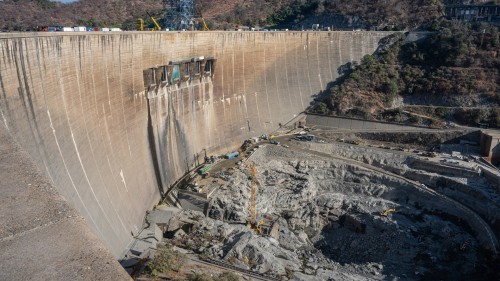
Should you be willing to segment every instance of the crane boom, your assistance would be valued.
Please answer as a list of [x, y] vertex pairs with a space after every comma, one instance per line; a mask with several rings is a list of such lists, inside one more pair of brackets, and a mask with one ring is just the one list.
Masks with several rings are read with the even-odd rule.
[[152, 17], [151, 18], [153, 21], [156, 27], [156, 29], [160, 31], [161, 29], [160, 25], [158, 23], [155, 19], [156, 18]]
[[161, 27], [158, 23], [155, 18], [148, 13], [148, 16], [151, 18], [155, 25], [155, 29], [159, 31], [161, 30]]
[[257, 223], [257, 216], [256, 203], [257, 191], [256, 172], [256, 168], [254, 164], [252, 162], [251, 171], [251, 177], [250, 200], [250, 204], [249, 208], [250, 214], [250, 223], [254, 225]]
[[203, 30], [206, 31], [210, 31], [210, 29], [208, 27], [204, 18], [202, 18], [203, 26]]

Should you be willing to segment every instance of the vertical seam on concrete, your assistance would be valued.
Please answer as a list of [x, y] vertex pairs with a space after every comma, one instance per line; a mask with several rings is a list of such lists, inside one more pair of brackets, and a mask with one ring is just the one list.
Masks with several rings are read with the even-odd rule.
[[123, 123], [125, 131], [125, 134], [127, 142], [130, 158], [133, 162], [133, 158], [129, 139], [128, 128], [125, 116], [124, 101], [123, 96], [124, 94], [123, 89], [123, 85], [122, 76], [123, 78], [122, 71], [122, 65], [121, 48], [121, 44], [118, 44], [119, 65], [120, 73], [119, 71], [120, 81], [120, 94], [122, 109]]
[[[89, 144], [90, 148], [90, 153], [91, 151], [93, 161], [97, 169], [96, 169], [103, 184], [106, 195], [110, 203], [122, 226], [125, 231], [127, 230], [121, 218], [116, 209], [112, 199], [107, 189], [107, 186], [103, 179], [102, 174], [95, 158], [94, 148], [93, 147], [92, 142], [90, 138], [88, 129], [86, 115], [83, 106], [83, 102], [80, 85], [80, 76], [76, 64], [76, 59], [75, 61], [76, 79], [78, 87], [78, 91], [80, 102], [80, 106], [86, 134], [87, 140]], [[76, 144], [72, 132], [73, 141], [76, 148]], [[81, 157], [77, 151], [79, 159]], [[87, 178], [87, 176], [84, 168], [84, 172]], [[90, 180], [89, 183], [90, 186]], [[108, 220], [109, 222], [109, 217]]]
[[[280, 88], [278, 84], [278, 72], [277, 68], [278, 60], [276, 60], [273, 62], [274, 66], [274, 73], [275, 79], [276, 95], [278, 99], [278, 109], [280, 110], [279, 115], [280, 116], [282, 116], [282, 112], [281, 112], [283, 105], [281, 102], [280, 93]], [[274, 44], [275, 50], [275, 55], [278, 48], [276, 47], [280, 44]], [[278, 39], [279, 40], [279, 36], [276, 36]], [[281, 53], [281, 49], [280, 47], [280, 51]], [[281, 56], [280, 57], [281, 59]]]
[[[41, 88], [41, 92], [43, 97], [43, 102], [45, 106], [45, 108], [48, 112], [48, 107], [46, 99], [45, 87], [45, 83], [43, 78], [42, 75], [42, 64], [40, 60], [40, 57], [38, 57], [37, 62], [39, 75], [40, 77]], [[51, 181], [55, 184], [55, 183], [54, 179], [53, 179], [48, 166], [46, 166], [47, 174]]]
[[309, 90], [309, 95], [313, 95], [314, 94], [312, 88], [310, 73], [310, 51], [309, 53], [310, 48], [309, 34], [308, 32], [306, 38], [306, 43], [305, 47], [306, 51], [306, 56], [307, 68], [306, 66], [308, 80]]
[[[100, 109], [97, 102], [97, 92], [95, 88], [96, 84], [94, 74], [94, 66], [92, 62], [91, 65], [91, 70], [92, 86], [94, 97], [95, 106], [96, 112], [96, 117], [99, 118], [99, 115]], [[99, 131], [101, 140], [104, 140], [105, 143], [109, 143], [110, 147], [111, 151], [112, 150], [112, 146], [110, 142], [105, 141], [109, 138], [103, 135], [103, 131], [107, 131], [106, 116], [105, 108], [103, 103], [103, 109], [102, 118], [104, 121], [104, 126], [105, 126], [104, 130], [102, 128], [102, 122], [98, 122]], [[108, 156], [108, 150], [104, 150], [107, 152], [105, 154], [109, 169], [109, 170], [113, 176], [114, 172]], [[119, 192], [119, 188], [116, 181], [113, 179], [111, 179], [112, 183], [118, 194], [122, 195], [122, 192]], [[90, 45], [90, 52], [93, 53], [92, 51], [92, 47]], [[100, 174], [100, 170], [99, 168], [99, 172]]]
[[[24, 61], [25, 59], [23, 44], [23, 40], [28, 40], [28, 38], [22, 38], [17, 41], [18, 45], [19, 46], [17, 50], [18, 52], [13, 51], [14, 57], [16, 57], [16, 53], [20, 54], [19, 55], [18, 59], [15, 59], [16, 71], [18, 78], [18, 94], [23, 106], [25, 114], [27, 118], [27, 122], [29, 126], [30, 132], [33, 138], [38, 143], [40, 142], [40, 137], [38, 137], [39, 133], [34, 110], [31, 98], [30, 89], [27, 79], [26, 66]], [[37, 145], [35, 148], [40, 158], [43, 158], [40, 151], [40, 147]], [[28, 100], [28, 105], [26, 101], [25, 95]], [[35, 124], [31, 124], [33, 120]], [[20, 74], [20, 67], [22, 72]], [[30, 108], [28, 111], [28, 107]]]
[[[224, 63], [220, 63], [221, 67], [222, 67], [221, 74], [221, 86], [222, 98], [221, 98], [223, 110], [223, 118], [224, 122], [226, 119], [227, 121], [225, 100], [224, 81]], [[225, 46], [224, 41], [226, 40], [226, 36], [223, 36], [222, 44], [221, 49], [222, 54], [224, 54], [225, 50], [224, 51]], [[225, 143], [226, 142], [225, 137], [225, 130], [222, 130], [221, 136], [223, 139], [223, 143]]]
[[[267, 74], [265, 70], [264, 75], [264, 82], [266, 99], [267, 103], [268, 115], [269, 120], [271, 120], [271, 112], [270, 108], [268, 91], [267, 82]], [[264, 65], [266, 65], [266, 49], [264, 46], [263, 50], [264, 48]], [[268, 121], [265, 120], [264, 122], [264, 126], [267, 130], [268, 129], [267, 126]], [[266, 35], [268, 35], [264, 33], [264, 40], [266, 39]]]
[[330, 81], [333, 82], [334, 80], [332, 69], [332, 67], [334, 64], [332, 60], [331, 51], [331, 46], [333, 42], [334, 41], [329, 39], [331, 39], [330, 37], [331, 33], [327, 34], [329, 35], [327, 39], [327, 43], [328, 49], [327, 47], [328, 63], [328, 67], [330, 74]]
[[[256, 106], [257, 114], [258, 126], [262, 126], [261, 119], [258, 102], [258, 93], [257, 90], [254, 94]], [[254, 85], [255, 85], [256, 77], [256, 63], [255, 61], [251, 64], [253, 68], [252, 74], [253, 76]], [[257, 36], [254, 36], [254, 47], [256, 44]]]
[[50, 127], [52, 130], [56, 144], [64, 166], [69, 178], [76, 193], [83, 207], [87, 213], [88, 216], [92, 222], [94, 226], [94, 229], [99, 233], [102, 238], [102, 233], [96, 223], [85, 204], [81, 196], [78, 191], [71, 175], [66, 164], [66, 162], [62, 154], [62, 152], [57, 138], [56, 131], [53, 125], [49, 109], [47, 107], [47, 112], [50, 123]]
[[341, 39], [339, 36], [337, 39], [338, 47], [337, 45], [338, 49], [339, 61], [339, 66], [342, 62], [342, 52], [341, 43]]
[[[290, 108], [294, 108], [290, 91], [290, 82], [288, 76], [288, 52], [287, 47], [286, 36], [284, 36], [283, 39], [284, 51], [284, 55], [281, 55], [281, 57], [284, 57], [285, 63], [285, 68], [284, 66], [285, 74], [286, 86], [287, 88], [288, 100]], [[283, 49], [280, 50], [283, 51]]]
[[316, 50], [317, 60], [318, 74], [320, 85], [320, 92], [323, 91], [324, 88], [321, 75], [320, 57], [319, 54], [319, 46], [320, 36], [317, 36], [316, 39]]
[[[98, 205], [100, 210], [103, 214], [107, 222], [111, 225], [111, 223], [109, 219], [100, 202], [95, 193], [91, 183], [88, 177], [86, 170], [84, 166], [74, 137], [73, 130], [71, 124], [66, 100], [65, 95], [65, 91], [63, 86], [61, 83], [61, 79], [58, 79], [61, 90], [62, 102], [63, 102], [64, 110], [66, 116], [66, 120], [68, 124], [70, 131], [75, 150], [77, 154], [78, 159], [86, 180], [89, 186], [91, 192], [94, 198]], [[115, 234], [116, 235], [117, 234], [115, 229], [112, 226], [111, 228]], [[60, 60], [57, 60], [59, 65], [59, 69], [61, 69], [60, 66]], [[105, 239], [105, 237], [102, 238]]]
[[[42, 160], [42, 161], [47, 172], [52, 181], [49, 170], [47, 160], [47, 153], [45, 149], [45, 142], [43, 137], [38, 128], [37, 129], [37, 138], [38, 136], [37, 142], [44, 146], [43, 147], [39, 149], [41, 155], [43, 155]], [[29, 68], [31, 84], [33, 85], [33, 78], [32, 69], [31, 67]], [[35, 38], [36, 45], [37, 47], [37, 51], [40, 49], [39, 44], [40, 44], [39, 39], [40, 38]], [[29, 60], [29, 57], [27, 56], [28, 65], [32, 65], [31, 64]], [[34, 112], [33, 110], [33, 114], [35, 114]]]
[[354, 39], [354, 35], [350, 34], [349, 39], [350, 40], [349, 45], [350, 52], [349, 55], [349, 61], [352, 62], [354, 61], [354, 51], [353, 47], [354, 47], [353, 45], [355, 40]]
[[[296, 70], [297, 78], [296, 79], [298, 80], [300, 75], [299, 70], [298, 55], [298, 48], [295, 48], [295, 61], [296, 65], [295, 70]], [[297, 83], [299, 91], [300, 98], [301, 104], [301, 108], [302, 110], [306, 109], [304, 107], [303, 97], [301, 88], [300, 81], [297, 81]]]
[[[113, 150], [114, 147], [111, 141], [111, 137], [109, 133], [107, 116], [106, 115], [105, 106], [103, 102], [102, 106], [103, 110], [104, 130], [106, 133], [106, 138], [109, 145], [110, 154], [113, 159], [114, 163], [118, 163], [116, 160], [114, 151]], [[106, 90], [108, 98], [109, 112], [111, 118], [113, 118], [111, 103], [109, 81], [107, 60], [104, 58], [104, 68], [106, 84]], [[106, 154], [106, 158], [111, 172], [114, 178], [119, 175], [118, 171], [113, 171], [113, 165], [112, 165], [108, 154]], [[124, 183], [125, 190], [127, 191], [125, 194], [129, 202], [131, 201], [128, 193], [128, 189]], [[125, 193], [118, 191], [118, 185], [115, 185], [118, 194], [122, 195]], [[103, 56], [105, 55], [104, 50], [102, 51]]]
[[[244, 105], [244, 110], [246, 126], [248, 126], [248, 131], [246, 135], [250, 137], [251, 133], [249, 122], [249, 117], [247, 103], [247, 91], [246, 87], [245, 62], [245, 52], [246, 48], [241, 48], [242, 58], [242, 71], [244, 79], [242, 79], [243, 83], [243, 90], [242, 97]], [[247, 37], [246, 36], [245, 41], [249, 38]]]

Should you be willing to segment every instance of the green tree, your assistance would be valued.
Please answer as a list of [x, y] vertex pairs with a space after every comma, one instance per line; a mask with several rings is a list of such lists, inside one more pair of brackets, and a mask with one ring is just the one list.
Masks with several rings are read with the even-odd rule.
[[392, 102], [392, 101], [396, 96], [399, 90], [398, 84], [394, 81], [389, 81], [384, 84], [384, 90], [386, 94], [387, 98], [387, 102]]
[[322, 114], [326, 114], [328, 110], [327, 105], [325, 103], [321, 102], [320, 102], [318, 103], [314, 106], [314, 107], [312, 111], [316, 113]]
[[369, 67], [375, 64], [376, 62], [376, 58], [372, 55], [365, 55], [362, 59], [362, 64], [367, 66]]
[[435, 114], [440, 117], [443, 118], [445, 117], [448, 112], [448, 109], [444, 107], [437, 107], [435, 110]]

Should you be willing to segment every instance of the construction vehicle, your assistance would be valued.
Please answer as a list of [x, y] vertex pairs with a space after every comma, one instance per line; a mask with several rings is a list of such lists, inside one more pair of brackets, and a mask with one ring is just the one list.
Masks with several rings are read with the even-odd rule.
[[256, 219], [256, 221], [252, 228], [253, 229], [255, 230], [257, 234], [262, 235], [263, 233], [262, 227], [264, 223], [264, 220], [260, 219]]
[[392, 208], [388, 208], [390, 209], [387, 209], [381, 212], [380, 215], [384, 217], [388, 217], [389, 214], [393, 212], [397, 212], [396, 209]]
[[210, 30], [207, 25], [205, 20], [202, 16], [203, 27], [203, 31], [210, 31]]
[[140, 22], [139, 23], [140, 31], [144, 31], [144, 20], [141, 18], [136, 19]]
[[157, 30], [160, 31], [162, 30], [161, 26], [158, 23], [155, 18], [148, 13], [148, 15], [152, 20], [155, 25], [155, 28], [154, 26], [153, 31]]

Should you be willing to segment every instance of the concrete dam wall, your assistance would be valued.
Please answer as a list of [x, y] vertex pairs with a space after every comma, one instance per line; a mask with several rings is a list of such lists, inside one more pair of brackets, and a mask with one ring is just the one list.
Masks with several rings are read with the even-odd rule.
[[[79, 211], [91, 228], [117, 258], [121, 254], [141, 227], [145, 211], [159, 201], [162, 192], [196, 164], [205, 152], [209, 155], [230, 152], [246, 138], [271, 131], [292, 118], [307, 107], [316, 95], [326, 88], [327, 84], [338, 77], [337, 68], [350, 61], [359, 61], [364, 55], [373, 53], [386, 33], [378, 32], [122, 32], [118, 33], [29, 33], [0, 35], [0, 119], [16, 139], [46, 173], [64, 197]], [[173, 86], [145, 87], [142, 71], [174, 61], [201, 56], [214, 56], [217, 60], [214, 76], [186, 82]]]

